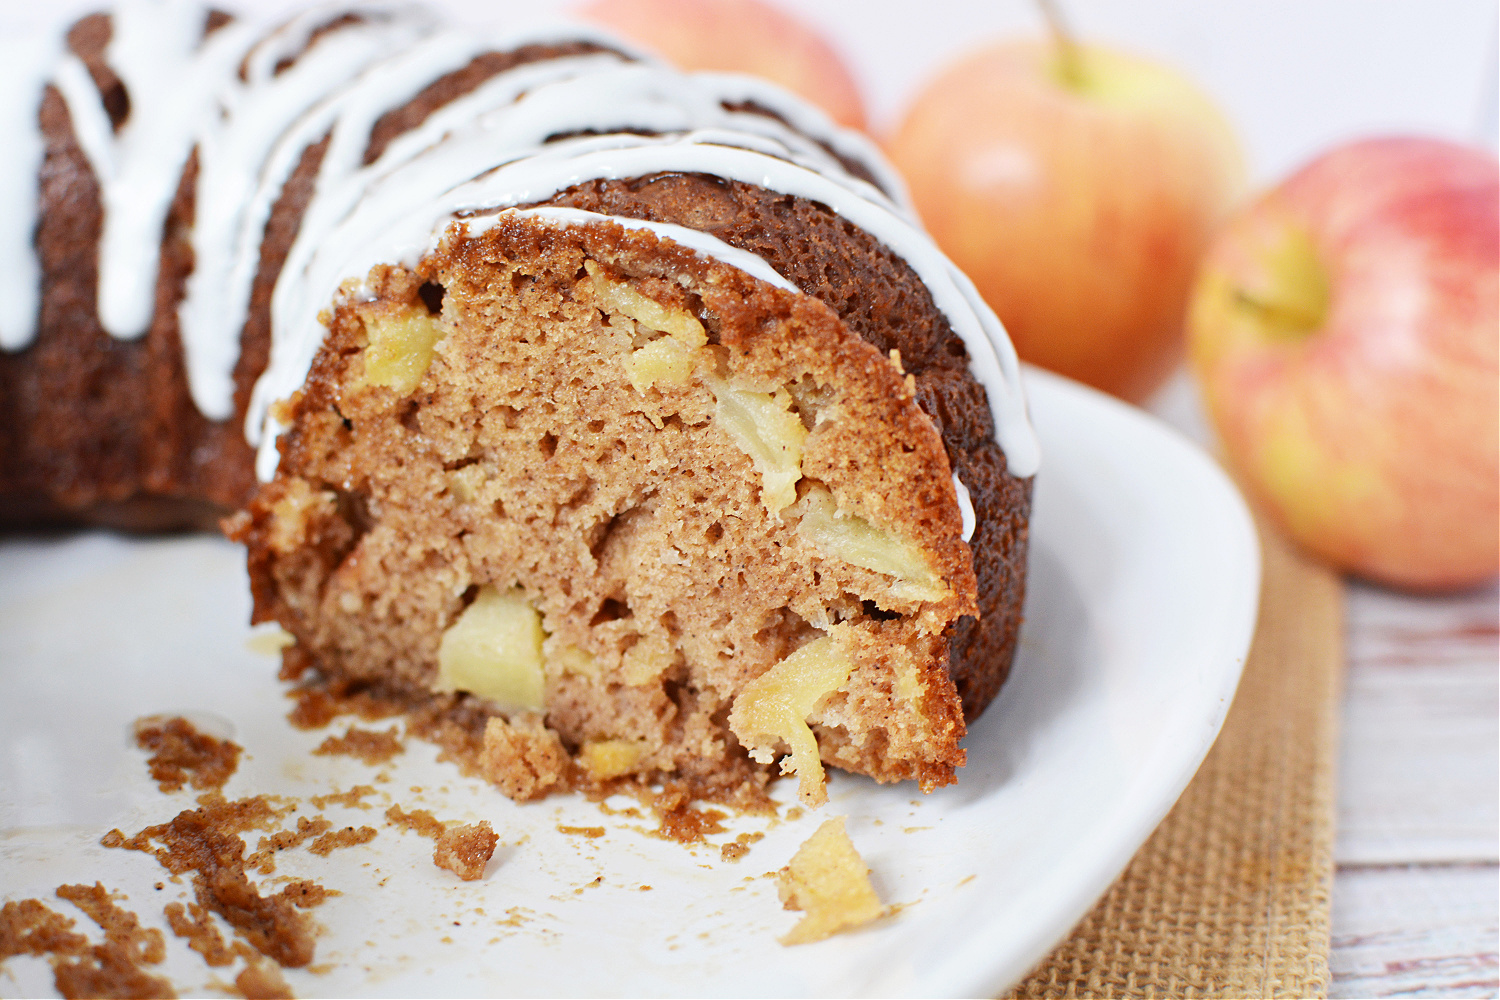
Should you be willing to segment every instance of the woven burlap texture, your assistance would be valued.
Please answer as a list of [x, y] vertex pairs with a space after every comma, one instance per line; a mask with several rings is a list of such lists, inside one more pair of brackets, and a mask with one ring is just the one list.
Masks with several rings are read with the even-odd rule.
[[1240, 687], [1219, 737], [1186, 792], [1108, 892], [1065, 941], [1015, 991], [1026, 998], [1317, 997], [1327, 996], [1330, 898], [1333, 868], [1337, 712], [1342, 668], [1343, 592], [1339, 578], [1305, 559], [1262, 524], [1263, 577], [1260, 616]]

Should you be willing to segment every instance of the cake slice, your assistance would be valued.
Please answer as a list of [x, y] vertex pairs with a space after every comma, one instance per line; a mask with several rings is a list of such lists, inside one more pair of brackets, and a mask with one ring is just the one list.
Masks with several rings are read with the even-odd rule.
[[742, 76], [678, 74], [589, 29], [541, 25], [494, 37], [448, 29], [409, 7], [318, 8], [268, 29], [189, 5], [130, 1], [41, 41], [0, 108], [17, 133], [3, 163], [8, 178], [35, 178], [36, 213], [0, 233], [12, 266], [1, 272], [0, 366], [0, 524], [97, 523], [144, 529], [225, 523], [246, 546], [257, 621], [277, 621], [290, 635], [284, 675], [393, 701], [511, 797], [669, 782], [695, 795], [753, 795], [780, 769], [794, 774], [804, 801], [822, 801], [826, 765], [931, 789], [953, 780], [965, 727], [991, 701], [1010, 668], [1022, 609], [1031, 477], [1038, 463], [1013, 352], [993, 315], [916, 224], [896, 178], [867, 141], [774, 87]]
[[506, 771], [544, 760], [520, 798], [578, 783], [673, 774], [715, 786], [742, 783], [779, 757], [808, 802], [823, 801], [823, 760], [885, 780], [916, 778], [928, 789], [947, 782], [962, 762], [963, 709], [948, 671], [948, 636], [963, 617], [977, 615], [976, 579], [943, 442], [900, 364], [848, 330], [831, 308], [760, 267], [763, 278], [673, 241], [670, 227], [636, 228], [576, 212], [510, 212], [454, 225], [416, 269], [382, 266], [337, 307], [306, 387], [279, 416], [286, 424], [277, 476], [255, 498], [244, 528], [260, 618], [283, 622], [305, 656], [346, 683], [376, 686], [407, 699], [469, 701], [486, 716], [482, 740], [491, 776], [508, 788]]

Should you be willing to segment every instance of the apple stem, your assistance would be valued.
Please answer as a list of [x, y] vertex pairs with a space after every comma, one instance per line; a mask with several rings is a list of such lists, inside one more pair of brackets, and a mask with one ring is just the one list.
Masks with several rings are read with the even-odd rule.
[[1060, 7], [1056, 0], [1035, 0], [1046, 22], [1057, 52], [1059, 73], [1064, 82], [1075, 87], [1083, 83], [1082, 61], [1076, 37], [1064, 18]]

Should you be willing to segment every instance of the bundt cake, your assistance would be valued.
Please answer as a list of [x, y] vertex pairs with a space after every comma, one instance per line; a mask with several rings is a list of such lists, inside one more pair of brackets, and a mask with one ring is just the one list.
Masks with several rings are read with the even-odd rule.
[[181, 3], [135, 0], [37, 42], [3, 94], [10, 198], [27, 208], [0, 235], [0, 524], [99, 524], [145, 530], [222, 525], [246, 546], [256, 621], [276, 621], [291, 635], [284, 675], [400, 701], [469, 748], [468, 762], [516, 800], [560, 790], [670, 781], [722, 796], [764, 785], [780, 760], [808, 803], [823, 799], [823, 764], [930, 789], [953, 780], [965, 727], [994, 696], [1011, 663], [1022, 604], [1031, 477], [1038, 463], [1012, 351], [994, 316], [916, 225], [899, 184], [867, 142], [769, 85], [738, 76], [677, 74], [586, 28], [535, 27], [500, 39], [447, 29], [410, 7], [322, 8], [269, 29]]

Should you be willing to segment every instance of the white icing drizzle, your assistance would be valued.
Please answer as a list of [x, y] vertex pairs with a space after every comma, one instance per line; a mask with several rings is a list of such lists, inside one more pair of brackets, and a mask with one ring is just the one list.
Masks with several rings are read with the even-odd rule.
[[[970, 352], [971, 370], [989, 395], [998, 440], [1015, 475], [1034, 474], [1039, 457], [1022, 398], [1018, 361], [1002, 327], [974, 290], [915, 223], [902, 183], [867, 140], [764, 81], [728, 74], [686, 76], [645, 60], [596, 29], [547, 24], [497, 38], [439, 30], [427, 14], [400, 6], [358, 6], [359, 20], [317, 35], [340, 11], [325, 6], [268, 31], [237, 21], [204, 36], [205, 10], [191, 0], [125, 0], [115, 9], [106, 60], [126, 85], [132, 111], [116, 133], [81, 60], [63, 52], [61, 28], [0, 69], [0, 121], [23, 139], [0, 151], [0, 198], [29, 206], [10, 215], [24, 224], [0, 240], [0, 348], [19, 349], [34, 337], [38, 269], [29, 235], [35, 230], [36, 174], [42, 146], [34, 121], [43, 84], [53, 82], [67, 103], [75, 135], [98, 180], [104, 209], [98, 312], [105, 329], [121, 338], [141, 336], [152, 318], [162, 227], [188, 157], [199, 155], [191, 274], [179, 315], [188, 379], [197, 407], [216, 420], [233, 413], [233, 371], [270, 211], [308, 147], [327, 138], [312, 195], [273, 292], [271, 360], [253, 390], [246, 437], [259, 446], [258, 475], [270, 479], [277, 460], [271, 404], [300, 388], [325, 332], [317, 317], [338, 296], [357, 289], [375, 263], [416, 265], [457, 222], [478, 233], [504, 212], [559, 225], [589, 225], [601, 217], [565, 208], [522, 208], [586, 181], [684, 171], [711, 174], [822, 203], [871, 235], [911, 265]], [[381, 115], [483, 52], [582, 40], [618, 50], [524, 63], [496, 75], [392, 141], [373, 164], [363, 163], [372, 127]], [[794, 288], [762, 259], [690, 228], [614, 218], [730, 264], [779, 287]], [[848, 174], [839, 156], [867, 164], [879, 187]], [[974, 524], [966, 488], [954, 478], [968, 539]], [[751, 104], [772, 114], [728, 110], [724, 105]]]
[[[205, 12], [192, 0], [127, 0], [114, 11], [106, 60], [123, 82], [132, 102], [132, 111], [118, 132], [111, 132], [106, 116], [90, 113], [74, 125], [99, 185], [104, 217], [99, 253], [98, 313], [102, 325], [113, 336], [128, 340], [145, 334], [153, 314], [162, 229], [184, 165], [192, 151], [197, 130], [214, 110], [215, 97], [233, 77], [239, 62], [255, 35], [252, 25], [233, 23], [203, 38]], [[98, 98], [84, 102], [74, 86], [68, 94], [70, 113], [82, 102], [100, 108]]]
[[977, 525], [977, 519], [972, 503], [971, 494], [957, 474], [953, 472], [952, 481], [955, 489], [962, 520], [962, 527], [961, 536], [963, 541], [967, 542], [971, 540]]
[[0, 133], [10, 148], [0, 153], [0, 220], [16, 220], [14, 224], [0, 227], [0, 349], [17, 350], [34, 339], [39, 302], [41, 271], [33, 246], [39, 190], [38, 180], [45, 150], [37, 119], [43, 88], [61, 49], [61, 35], [54, 30], [36, 38], [20, 33], [0, 35]]
[[[717, 260], [747, 273], [757, 279], [789, 292], [801, 294], [800, 289], [773, 269], [762, 257], [732, 246], [708, 233], [674, 224], [607, 215], [560, 206], [542, 206], [528, 209], [511, 209], [457, 223], [467, 236], [477, 236], [507, 217], [531, 218], [549, 221], [562, 226], [579, 226], [601, 223], [614, 223], [626, 229], [645, 230], [692, 250], [701, 257]], [[456, 227], [450, 226], [449, 230], [438, 236], [432, 249]]]
[[[411, 73], [401, 74], [392, 57], [411, 44], [443, 72], [462, 65], [476, 52], [472, 44], [458, 48], [417, 42], [424, 26], [405, 19], [394, 23], [358, 24], [325, 35], [281, 74], [274, 73], [278, 61], [299, 51], [327, 12], [303, 16], [271, 35], [246, 57], [245, 80], [234, 79], [220, 97], [219, 113], [206, 121], [197, 136], [198, 162], [196, 210], [192, 238], [195, 260], [178, 316], [191, 389], [197, 408], [212, 419], [224, 420], [233, 415], [233, 373], [258, 263], [258, 249], [272, 205], [296, 160], [285, 156], [270, 162], [270, 151], [286, 133], [288, 121], [323, 122], [309, 111], [374, 64], [410, 85]], [[417, 88], [432, 79], [423, 75]]]
[[710, 85], [724, 102], [750, 102], [774, 112], [800, 133], [821, 138], [837, 155], [861, 163], [875, 179], [880, 189], [909, 221], [916, 221], [916, 215], [904, 180], [886, 160], [876, 144], [861, 132], [840, 126], [819, 108], [763, 78], [742, 74], [701, 72], [694, 77]]

